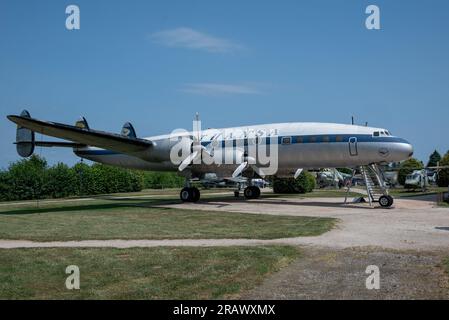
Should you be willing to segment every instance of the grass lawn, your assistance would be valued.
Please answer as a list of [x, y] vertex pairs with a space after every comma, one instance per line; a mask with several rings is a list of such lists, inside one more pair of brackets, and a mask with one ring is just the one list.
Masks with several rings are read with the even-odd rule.
[[[51, 249], [20, 249], [0, 250], [0, 299], [215, 299], [238, 298], [239, 294], [260, 284], [265, 277], [285, 266], [301, 255], [296, 248], [287, 246], [260, 246], [262, 247], [166, 248], [149, 248], [115, 249], [106, 248], [92, 249], [57, 248]], [[66, 277], [65, 270], [68, 265], [77, 265], [80, 270], [80, 290], [68, 290], [65, 286]]]
[[185, 210], [154, 207], [154, 204], [161, 204], [161, 199], [131, 198], [121, 198], [117, 200], [97, 199], [90, 201], [84, 200], [65, 202], [57, 201], [47, 202], [36, 207], [35, 201], [21, 205], [0, 206], [0, 239], [17, 239], [43, 241], [60, 240], [107, 239], [177, 239], [188, 238], [192, 239], [221, 238], [240, 238], [271, 239], [287, 237], [308, 236], [316, 236], [330, 230], [337, 220], [330, 218], [279, 216], [213, 211]]
[[411, 197], [415, 196], [426, 195], [435, 194], [441, 192], [447, 192], [447, 187], [432, 187], [427, 190], [423, 192], [420, 190], [408, 190], [404, 188], [398, 188], [390, 189], [389, 192], [392, 196], [407, 197]]

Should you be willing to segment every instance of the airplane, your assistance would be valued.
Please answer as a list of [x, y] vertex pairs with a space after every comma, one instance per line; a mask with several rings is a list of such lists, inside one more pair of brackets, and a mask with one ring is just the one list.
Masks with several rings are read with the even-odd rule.
[[[384, 207], [390, 207], [393, 203], [378, 165], [393, 162], [397, 162], [410, 158], [413, 153], [413, 147], [407, 140], [393, 135], [386, 129], [348, 124], [302, 122], [275, 123], [218, 129], [209, 129], [201, 130], [198, 114], [194, 122], [194, 130], [190, 131], [182, 130], [163, 135], [141, 138], [137, 137], [136, 132], [131, 123], [125, 123], [120, 134], [112, 133], [91, 129], [84, 117], [80, 118], [74, 126], [60, 123], [39, 120], [31, 117], [29, 112], [25, 110], [19, 115], [7, 115], [8, 119], [17, 124], [16, 139], [17, 153], [24, 158], [33, 154], [35, 147], [69, 147], [79, 157], [104, 164], [141, 170], [162, 171], [175, 171], [185, 177], [185, 186], [180, 193], [180, 199], [184, 202], [197, 202], [200, 198], [200, 191], [190, 184], [195, 179], [200, 179], [210, 172], [222, 179], [247, 179], [243, 194], [246, 199], [255, 199], [260, 197], [260, 189], [251, 181], [269, 176], [297, 178], [304, 169], [347, 167], [351, 168], [364, 167], [375, 175], [383, 192], [374, 200]], [[36, 141], [35, 132], [69, 141]]]

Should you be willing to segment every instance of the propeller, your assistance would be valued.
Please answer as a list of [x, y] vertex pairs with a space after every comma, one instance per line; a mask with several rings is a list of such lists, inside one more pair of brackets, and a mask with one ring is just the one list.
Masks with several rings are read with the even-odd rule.
[[188, 166], [196, 161], [196, 160], [201, 159], [202, 156], [207, 155], [212, 157], [213, 153], [212, 146], [208, 148], [204, 147], [201, 143], [201, 123], [199, 119], [199, 115], [200, 114], [196, 113], [195, 120], [193, 124], [193, 133], [191, 141], [191, 152], [188, 157], [185, 158], [181, 163], [178, 168], [179, 172], [185, 170]]
[[244, 161], [246, 162], [242, 162], [236, 169], [232, 174], [232, 178], [235, 178], [241, 175], [243, 171], [247, 168], [248, 164], [248, 162]]
[[244, 160], [236, 169], [232, 174], [232, 178], [235, 178], [239, 176], [249, 167], [251, 167], [261, 178], [265, 177], [265, 174], [262, 169], [258, 167], [255, 165], [256, 161], [253, 157], [250, 157], [244, 156], [243, 159]]
[[294, 175], [294, 179], [297, 179], [302, 172], [303, 170], [304, 169], [301, 168], [297, 169]]

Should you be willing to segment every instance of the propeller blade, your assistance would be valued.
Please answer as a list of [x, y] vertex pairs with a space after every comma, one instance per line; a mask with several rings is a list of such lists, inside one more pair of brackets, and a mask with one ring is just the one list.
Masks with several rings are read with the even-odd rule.
[[233, 173], [232, 176], [232, 178], [236, 178], [237, 176], [241, 175], [241, 174], [247, 166], [248, 164], [248, 162], [244, 161], [246, 162], [242, 162], [236, 169]]
[[297, 179], [302, 172], [303, 170], [304, 169], [301, 168], [297, 169], [294, 175], [294, 179]]
[[252, 166], [253, 170], [262, 178], [266, 178], [264, 177], [266, 176], [264, 172], [261, 168], [254, 166]]
[[262, 169], [258, 167], [255, 165], [251, 165], [251, 168], [262, 178], [266, 177], [265, 176], [265, 174]]
[[178, 168], [179, 171], [183, 171], [186, 167], [192, 163], [194, 159], [198, 156], [199, 152], [197, 151], [195, 151], [189, 155], [186, 159], [183, 160]]

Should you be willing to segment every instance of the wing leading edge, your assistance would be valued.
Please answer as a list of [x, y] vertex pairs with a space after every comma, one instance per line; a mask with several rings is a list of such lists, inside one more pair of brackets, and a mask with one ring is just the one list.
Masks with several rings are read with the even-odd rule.
[[128, 154], [138, 153], [147, 150], [152, 146], [152, 142], [144, 139], [96, 130], [83, 128], [54, 122], [48, 122], [24, 116], [8, 115], [7, 118], [21, 127], [46, 135], [71, 141], [77, 144], [86, 145]]

